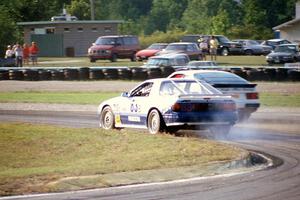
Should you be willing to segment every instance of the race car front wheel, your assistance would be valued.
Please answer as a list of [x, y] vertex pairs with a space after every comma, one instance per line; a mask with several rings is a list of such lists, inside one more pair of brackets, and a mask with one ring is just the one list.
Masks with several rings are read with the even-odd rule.
[[114, 115], [110, 107], [108, 106], [104, 108], [101, 113], [100, 118], [100, 125], [102, 128], [107, 130], [115, 128], [114, 127]]
[[160, 114], [157, 110], [153, 109], [155, 110], [153, 110], [149, 113], [147, 122], [148, 130], [150, 134], [156, 134], [160, 132], [161, 130], [162, 132], [162, 120]]

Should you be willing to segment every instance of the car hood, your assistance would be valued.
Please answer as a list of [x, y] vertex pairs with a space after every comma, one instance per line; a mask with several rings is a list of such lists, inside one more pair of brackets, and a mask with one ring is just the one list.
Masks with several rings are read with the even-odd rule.
[[90, 49], [93, 50], [105, 50], [110, 49], [114, 47], [113, 45], [93, 45], [95, 46], [91, 46]]
[[273, 56], [289, 56], [293, 55], [293, 53], [281, 52], [273, 52], [269, 54], [267, 55], [272, 57]]
[[141, 55], [146, 56], [153, 55], [160, 51], [161, 50], [151, 49], [143, 49], [145, 50], [141, 50], [136, 53], [136, 56], [143, 56]]

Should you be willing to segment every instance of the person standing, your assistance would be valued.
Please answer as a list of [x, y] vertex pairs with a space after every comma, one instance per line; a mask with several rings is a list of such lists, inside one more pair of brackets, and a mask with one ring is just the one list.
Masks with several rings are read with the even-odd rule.
[[29, 48], [28, 44], [24, 43], [23, 46], [23, 57], [24, 65], [27, 64], [29, 64]]
[[212, 35], [210, 40], [209, 42], [210, 46], [210, 50], [211, 60], [215, 60], [216, 62], [217, 58], [217, 54], [218, 42], [214, 36]]
[[18, 67], [22, 67], [23, 65], [23, 51], [22, 47], [18, 44], [16, 44], [16, 48], [15, 46], [14, 50], [16, 62], [16, 66]]
[[208, 53], [208, 46], [207, 41], [204, 41], [206, 40], [202, 37], [200, 37], [199, 41], [198, 39], [200, 50], [201, 48], [202, 54], [202, 59], [205, 60], [206, 60], [206, 56]]
[[5, 53], [5, 57], [6, 59], [9, 58], [13, 58], [14, 54], [14, 52], [12, 48], [11, 49], [11, 45], [9, 45], [8, 44], [7, 49]]
[[39, 50], [39, 49], [36, 43], [34, 42], [32, 42], [31, 46], [29, 48], [30, 59], [31, 59], [33, 65], [36, 65], [37, 63], [37, 58]]

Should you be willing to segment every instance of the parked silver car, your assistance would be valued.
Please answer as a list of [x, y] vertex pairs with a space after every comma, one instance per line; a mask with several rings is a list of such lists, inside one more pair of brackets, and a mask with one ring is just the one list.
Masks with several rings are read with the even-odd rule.
[[272, 47], [265, 45], [261, 44], [254, 40], [250, 40], [239, 39], [235, 40], [232, 40], [241, 44], [242, 44], [244, 53], [246, 55], [265, 55], [269, 54], [272, 50]]
[[180, 54], [167, 54], [163, 55], [155, 56], [150, 57], [146, 63], [142, 66], [140, 67], [145, 68], [150, 68], [167, 67], [172, 67], [176, 69], [178, 67], [186, 66], [187, 64], [190, 60], [188, 56], [188, 55], [182, 53]]

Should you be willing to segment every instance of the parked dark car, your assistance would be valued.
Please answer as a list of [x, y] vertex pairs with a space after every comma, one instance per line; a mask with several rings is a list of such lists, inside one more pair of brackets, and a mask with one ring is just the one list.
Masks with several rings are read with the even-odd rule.
[[147, 62], [147, 63], [140, 67], [145, 68], [150, 68], [167, 67], [180, 68], [180, 67], [185, 66], [189, 63], [190, 59], [189, 58], [186, 54], [179, 54], [175, 53], [177, 54], [168, 54], [156, 56], [150, 57]]
[[266, 56], [266, 61], [267, 61], [269, 65], [276, 64], [280, 64], [297, 62], [300, 61], [300, 57], [299, 48], [297, 44], [284, 44], [277, 46], [274, 51]]
[[171, 54], [178, 53], [183, 53], [188, 55], [191, 61], [192, 60], [202, 60], [202, 51], [201, 51], [196, 43], [184, 42], [178, 42], [176, 43], [170, 43], [166, 48], [161, 51], [160, 51], [155, 55], [163, 55], [173, 53]]
[[272, 50], [272, 47], [265, 45], [260, 44], [260, 43], [255, 40], [251, 40], [237, 39], [232, 41], [237, 42], [241, 44], [242, 44], [244, 53], [246, 55], [265, 55], [269, 54]]
[[291, 42], [285, 39], [272, 39], [264, 41], [260, 44], [265, 45], [272, 47], [273, 51], [278, 45], [285, 44], [291, 44]]
[[128, 58], [132, 60], [130, 61], [136, 61], [136, 57], [135, 56], [136, 52], [140, 50], [140, 45], [137, 36], [127, 35], [114, 35], [110, 36], [103, 36], [98, 38], [88, 50], [88, 55], [90, 59], [90, 62], [94, 62], [97, 60], [104, 59], [108, 59], [112, 61], [112, 62], [116, 62], [118, 57], [119, 58]]
[[[226, 56], [232, 54], [236, 54], [240, 55], [243, 54], [243, 49], [241, 44], [237, 42], [233, 42], [231, 41], [226, 37], [222, 35], [214, 35], [217, 40], [219, 44], [218, 46], [217, 53], [220, 55]], [[211, 36], [212, 35], [202, 35], [198, 34], [200, 35], [186, 35], [181, 38], [182, 42], [191, 42], [198, 43], [199, 38], [202, 38], [209, 43], [208, 41], [210, 40]]]

